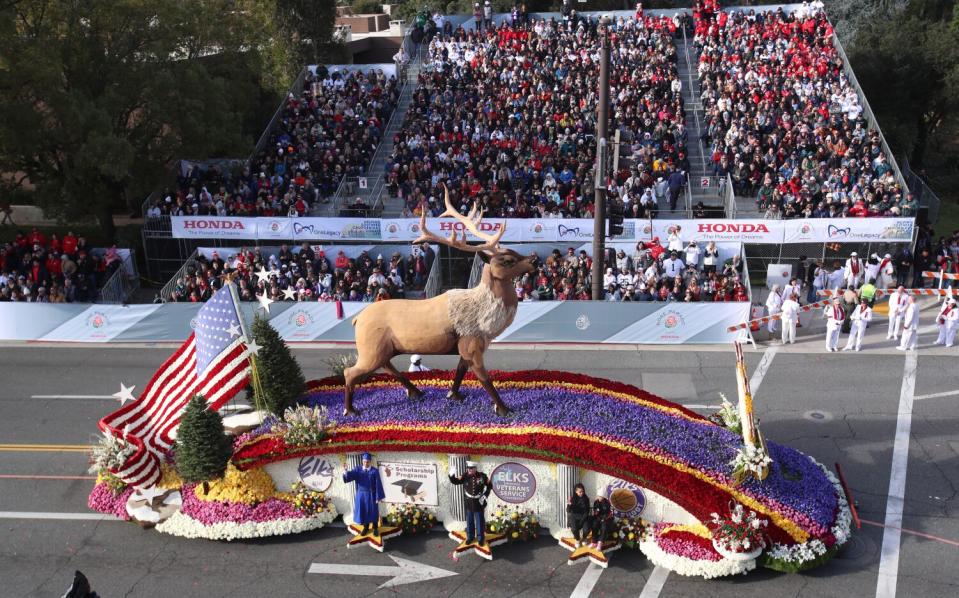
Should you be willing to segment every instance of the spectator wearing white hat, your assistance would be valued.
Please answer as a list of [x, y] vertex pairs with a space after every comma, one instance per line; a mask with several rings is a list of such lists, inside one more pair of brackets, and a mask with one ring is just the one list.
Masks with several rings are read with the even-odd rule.
[[425, 372], [432, 371], [422, 363], [422, 356], [418, 354], [415, 354], [410, 357], [410, 361], [409, 372]]
[[949, 347], [953, 346], [959, 321], [959, 310], [957, 306], [955, 298], [949, 297], [943, 305], [937, 318], [937, 324], [939, 331], [938, 338], [934, 344]]

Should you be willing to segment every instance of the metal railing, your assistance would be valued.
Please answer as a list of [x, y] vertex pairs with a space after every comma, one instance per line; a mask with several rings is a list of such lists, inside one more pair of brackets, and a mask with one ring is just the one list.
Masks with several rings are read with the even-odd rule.
[[105, 282], [99, 291], [97, 303], [103, 303], [120, 304], [125, 303], [136, 290], [139, 289], [140, 283], [139, 275], [136, 271], [136, 263], [134, 251], [131, 249], [130, 264], [133, 269], [133, 273], [128, 272], [124, 264], [121, 264]]
[[726, 176], [719, 179], [719, 193], [721, 198], [722, 198], [727, 218], [736, 218], [737, 207], [735, 194], [730, 175], [728, 173]]
[[753, 298], [753, 295], [747, 258], [745, 250], [745, 246], [744, 244], [740, 246], [740, 256], [743, 267], [742, 277], [746, 290], [747, 296], [751, 302]]
[[469, 278], [468, 288], [472, 288], [478, 285], [481, 279], [484, 263], [477, 252], [474, 256]]
[[159, 293], [161, 301], [165, 303], [170, 301], [170, 298], [179, 280], [186, 276], [190, 268], [197, 268], [200, 262], [197, 260], [198, 252], [194, 251], [182, 266], [162, 288]]
[[938, 196], [920, 176], [912, 170], [908, 158], [904, 157], [902, 174], [910, 190], [919, 203], [919, 206], [927, 208], [928, 212], [927, 222], [934, 223], [938, 221], [941, 202]]
[[431, 298], [440, 294], [442, 289], [442, 270], [441, 261], [438, 254], [434, 257], [432, 266], [424, 287], [424, 294], [426, 298]]
[[247, 160], [247, 167], [251, 166], [256, 156], [263, 151], [271, 136], [273, 131], [280, 119], [289, 97], [292, 93], [296, 98], [302, 96], [303, 92], [303, 84], [310, 69], [303, 67], [292, 84], [289, 91], [282, 98], [276, 110], [256, 143]]

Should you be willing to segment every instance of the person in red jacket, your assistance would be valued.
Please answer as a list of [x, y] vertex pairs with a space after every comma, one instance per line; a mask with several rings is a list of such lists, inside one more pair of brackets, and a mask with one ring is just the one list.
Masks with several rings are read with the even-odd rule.
[[66, 234], [63, 238], [62, 243], [62, 248], [63, 252], [72, 257], [74, 257], [76, 253], [77, 246], [78, 240], [72, 231]]

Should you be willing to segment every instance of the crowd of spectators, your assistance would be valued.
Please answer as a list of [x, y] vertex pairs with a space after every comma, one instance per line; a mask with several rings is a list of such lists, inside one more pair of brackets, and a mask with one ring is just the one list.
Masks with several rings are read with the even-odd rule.
[[319, 67], [316, 74], [307, 74], [301, 96], [290, 94], [264, 151], [255, 157], [250, 166], [235, 174], [225, 167], [195, 165], [179, 177], [176, 189], [168, 189], [148, 207], [147, 216], [176, 215], [305, 216], [318, 203], [325, 203], [336, 191], [343, 177], [365, 176], [385, 126], [397, 103], [399, 91], [395, 77], [387, 77], [382, 70], [335, 72]]
[[241, 301], [255, 301], [264, 294], [273, 301], [356, 301], [371, 302], [405, 297], [407, 290], [423, 290], [435, 257], [433, 249], [427, 245], [414, 247], [410, 256], [406, 258], [398, 251], [387, 257], [381, 254], [373, 256], [364, 251], [356, 258], [348, 258], [342, 250], [335, 256], [328, 256], [324, 250], [303, 243], [298, 249], [283, 244], [277, 253], [263, 252], [260, 247], [225, 250], [213, 252], [209, 259], [200, 255], [196, 267], [191, 267], [186, 275], [178, 279], [167, 300], [174, 302], [205, 302], [223, 285], [224, 275], [233, 275]]
[[[608, 251], [604, 263], [603, 289], [605, 301], [719, 302], [730, 301], [749, 301], [748, 291], [742, 279], [743, 265], [739, 255], [720, 261], [718, 247], [713, 243], [702, 246], [695, 242], [683, 243], [679, 233], [672, 233], [667, 247], [662, 246], [657, 238], [650, 242], [639, 242], [631, 253], [621, 249]], [[517, 297], [523, 301], [566, 300], [591, 300], [591, 258], [584, 249], [578, 253], [570, 246], [564, 255], [558, 248], [542, 259], [534, 254], [537, 271], [517, 279], [515, 286]]]
[[[593, 214], [596, 107], [602, 24], [571, 14], [560, 20], [529, 20], [521, 18], [477, 30], [460, 28], [433, 36], [411, 105], [387, 163], [388, 188], [393, 196], [403, 197], [405, 215], [418, 215], [423, 204], [433, 215], [443, 211], [440, 182], [446, 182], [454, 205], [465, 212], [475, 203], [493, 217], [589, 217]], [[640, 200], [659, 179], [667, 180], [672, 171], [685, 169], [688, 163], [680, 80], [677, 73], [674, 35], [681, 20], [643, 15], [640, 9], [638, 17], [618, 18], [608, 25], [611, 51], [611, 115], [613, 128], [622, 131], [621, 155], [637, 166], [615, 174], [615, 187], [621, 191], [629, 215], [646, 215], [650, 206]]]
[[883, 151], [879, 132], [867, 127], [860, 98], [843, 69], [843, 60], [833, 44], [833, 29], [819, 3], [802, 5], [796, 12], [751, 10], [738, 12], [718, 12], [714, 3], [696, 6], [694, 12], [695, 44], [699, 54], [699, 74], [705, 118], [704, 141], [708, 144], [714, 175], [730, 175], [737, 195], [757, 197], [758, 206], [771, 218], [822, 217], [915, 216], [918, 203], [897, 184], [894, 171]]
[[101, 286], [122, 264], [122, 259], [114, 245], [101, 256], [95, 255], [85, 238], [69, 232], [61, 238], [52, 233], [49, 238], [34, 227], [28, 235], [18, 231], [14, 240], [0, 247], [0, 302], [31, 302], [54, 303], [91, 302], [96, 301]]

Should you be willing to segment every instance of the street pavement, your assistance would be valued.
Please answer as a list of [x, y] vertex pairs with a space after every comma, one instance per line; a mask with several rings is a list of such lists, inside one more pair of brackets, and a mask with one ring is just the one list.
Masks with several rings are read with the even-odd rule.
[[[885, 323], [880, 322], [868, 333], [863, 353], [824, 353], [819, 334], [787, 347], [767, 342], [746, 351], [755, 393], [756, 412], [767, 438], [805, 451], [826, 465], [841, 464], [864, 523], [838, 557], [820, 569], [794, 576], [759, 569], [744, 577], [708, 580], [661, 574], [637, 552], [614, 552], [608, 569], [600, 573], [584, 564], [566, 566], [566, 552], [547, 536], [531, 544], [497, 548], [492, 563], [468, 555], [455, 562], [449, 556], [454, 543], [441, 533], [390, 540], [383, 555], [364, 547], [347, 550], [345, 529], [333, 526], [296, 536], [229, 543], [174, 538], [127, 523], [92, 519], [85, 500], [93, 483], [82, 447], [94, 441], [97, 420], [119, 404], [108, 397], [124, 382], [141, 388], [171, 351], [169, 347], [54, 347], [25, 345], [0, 347], [0, 559], [0, 596], [60, 596], [77, 569], [84, 571], [101, 596], [320, 596], [340, 598], [394, 593], [405, 596], [737, 596], [888, 596], [947, 597], [959, 595], [959, 521], [956, 516], [959, 475], [959, 376], [956, 368], [958, 349], [931, 348], [935, 334], [923, 333], [918, 357], [900, 352], [884, 337]], [[721, 391], [735, 401], [734, 355], [730, 347], [637, 347], [573, 349], [539, 347], [500, 347], [487, 352], [487, 364], [491, 369], [549, 369], [580, 372], [630, 383], [705, 413], [720, 402]], [[388, 575], [340, 575], [308, 573], [312, 563], [362, 565], [396, 567], [391, 555], [456, 574], [380, 590]], [[326, 359], [347, 349], [295, 349], [308, 378], [327, 376]], [[430, 368], [452, 368], [453, 357], [425, 357]], [[889, 500], [891, 474], [894, 488], [903, 481], [904, 500]], [[899, 456], [894, 464], [897, 428], [900, 432]], [[888, 520], [903, 531], [883, 527]], [[394, 361], [405, 370], [405, 356]], [[22, 445], [58, 445], [41, 449]]]

